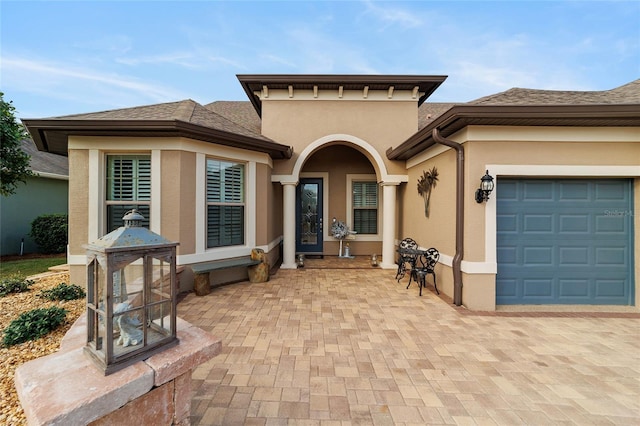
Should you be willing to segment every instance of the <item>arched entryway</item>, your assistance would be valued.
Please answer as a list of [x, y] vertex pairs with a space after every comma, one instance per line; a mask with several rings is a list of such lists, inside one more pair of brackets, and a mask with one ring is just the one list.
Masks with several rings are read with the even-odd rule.
[[[330, 236], [331, 219], [335, 217], [353, 227], [367, 230], [355, 238], [359, 245], [355, 254], [366, 254], [380, 250], [382, 257], [382, 267], [394, 268], [394, 253], [396, 213], [396, 189], [399, 184], [407, 181], [407, 175], [389, 175], [381, 155], [367, 142], [354, 136], [341, 134], [325, 136], [308, 145], [300, 154], [296, 161], [291, 175], [274, 175], [271, 180], [283, 184], [283, 259], [282, 268], [295, 268], [296, 251], [300, 251], [301, 235], [306, 231], [312, 246], [310, 252], [316, 254], [319, 249], [325, 254], [337, 254], [337, 241]], [[376, 188], [379, 201], [375, 212], [366, 212], [353, 202], [352, 191], [372, 189]], [[320, 197], [315, 207], [320, 208], [318, 212], [301, 212], [300, 205], [296, 200], [305, 194], [302, 190], [301, 184], [310, 184], [308, 195]], [[301, 215], [308, 214], [301, 225]]]

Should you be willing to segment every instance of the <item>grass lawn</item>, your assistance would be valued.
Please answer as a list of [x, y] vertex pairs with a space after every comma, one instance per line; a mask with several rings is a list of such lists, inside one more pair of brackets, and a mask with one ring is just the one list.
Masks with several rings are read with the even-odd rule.
[[10, 276], [18, 275], [22, 277], [26, 277], [48, 271], [48, 267], [64, 264], [67, 262], [66, 255], [57, 255], [55, 256], [27, 257], [26, 255], [24, 259], [13, 257], [6, 259], [2, 259], [0, 262], [0, 280]]

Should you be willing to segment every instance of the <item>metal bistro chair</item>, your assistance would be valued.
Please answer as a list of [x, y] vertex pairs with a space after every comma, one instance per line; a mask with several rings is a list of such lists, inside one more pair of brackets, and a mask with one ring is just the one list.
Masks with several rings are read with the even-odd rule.
[[[398, 250], [399, 256], [397, 261], [398, 267], [397, 273], [395, 277], [398, 282], [405, 276], [407, 269], [407, 264], [409, 264], [409, 268], [410, 270], [415, 266], [417, 258], [417, 253], [407, 253], [406, 250], [417, 250], [418, 246], [417, 242], [411, 238], [405, 238], [400, 242]], [[411, 282], [411, 274], [409, 283]]]
[[[422, 296], [422, 289], [426, 287], [426, 275], [431, 274], [433, 276], [435, 292], [439, 295], [436, 280], [435, 267], [439, 259], [439, 253], [437, 249], [433, 248], [428, 248], [424, 253], [419, 256], [415, 266], [412, 269], [410, 273], [412, 277], [414, 277], [419, 286], [419, 295]], [[410, 279], [407, 289], [408, 289], [411, 283]]]

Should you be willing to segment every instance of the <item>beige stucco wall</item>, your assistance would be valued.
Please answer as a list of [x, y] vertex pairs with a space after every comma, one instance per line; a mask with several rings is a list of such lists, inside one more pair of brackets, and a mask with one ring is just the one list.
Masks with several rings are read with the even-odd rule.
[[299, 155], [307, 145], [327, 135], [346, 134], [362, 139], [368, 143], [383, 156], [385, 165], [389, 174], [404, 174], [405, 170], [402, 162], [388, 160], [384, 154], [388, 148], [398, 145], [417, 131], [417, 101], [390, 101], [310, 100], [302, 101], [262, 100], [262, 127], [264, 135], [294, 148], [294, 156], [288, 160], [278, 160], [274, 162], [274, 174], [290, 174]]
[[[233, 248], [231, 257], [247, 255], [255, 245], [271, 249], [269, 255], [272, 265], [278, 260], [279, 240], [282, 231], [281, 208], [282, 210], [281, 189], [275, 188], [271, 181], [271, 159], [265, 154], [207, 143], [183, 138], [130, 138], [108, 137], [75, 137], [69, 139], [70, 190], [69, 205], [69, 259], [72, 283], [82, 284], [86, 283], [85, 250], [82, 246], [104, 234], [103, 224], [104, 206], [104, 156], [111, 153], [126, 154], [149, 153], [152, 157], [152, 176], [160, 181], [152, 181], [152, 224], [156, 223], [154, 230], [170, 240], [179, 242], [178, 255], [183, 261], [178, 263], [188, 264], [215, 260], [228, 253], [230, 249], [199, 250], [197, 246], [198, 187], [204, 191], [204, 182], [198, 182], [198, 158], [213, 157], [255, 165], [255, 172], [252, 176], [247, 168], [248, 196], [255, 193], [255, 200], [247, 201], [247, 208], [255, 223], [255, 236], [247, 236], [247, 249]], [[188, 270], [181, 276], [181, 287], [186, 290], [192, 286], [192, 276]], [[239, 279], [246, 278], [246, 271], [241, 271]]]
[[256, 192], [256, 197], [257, 213], [255, 218], [256, 224], [256, 245], [265, 245], [269, 243], [268, 235], [269, 227], [269, 218], [268, 214], [270, 209], [268, 205], [271, 200], [269, 198], [269, 193], [272, 188], [269, 171], [267, 165], [257, 165], [256, 170], [256, 179], [255, 184], [257, 189]]
[[[320, 177], [322, 173], [328, 174], [328, 186], [324, 187], [328, 195], [327, 217], [323, 217], [324, 246], [322, 251], [327, 255], [337, 255], [339, 251], [339, 241], [331, 236], [331, 222], [334, 217], [338, 220], [346, 221], [347, 213], [347, 197], [351, 195], [347, 193], [347, 174], [371, 175], [375, 176], [375, 170], [370, 161], [363, 153], [354, 148], [347, 145], [330, 145], [320, 149], [308, 158], [301, 172], [304, 177]], [[373, 253], [380, 253], [381, 249], [380, 237], [375, 241], [365, 241], [363, 237], [355, 235], [354, 239], [349, 241], [351, 255], [369, 255]], [[382, 191], [379, 187], [379, 215], [382, 220]], [[381, 226], [381, 219], [378, 224]]]
[[[573, 177], [560, 172], [564, 169], [580, 170], [580, 174], [574, 177], [607, 177], [606, 171], [611, 169], [612, 177], [635, 177], [634, 193], [636, 213], [638, 208], [640, 195], [640, 179], [637, 175], [619, 176], [616, 171], [618, 166], [638, 167], [640, 158], [640, 129], [619, 128], [603, 129], [588, 129], [544, 128], [494, 127], [486, 128], [475, 126], [459, 132], [450, 139], [463, 144], [465, 153], [464, 218], [463, 304], [473, 310], [495, 310], [495, 272], [482, 272], [491, 267], [485, 261], [496, 255], [485, 252], [486, 239], [485, 235], [487, 204], [476, 204], [474, 194], [487, 167], [492, 175], [491, 165], [504, 167], [511, 166], [517, 171], [509, 176], [516, 177], [525, 172], [525, 167], [533, 166], [545, 177]], [[455, 253], [455, 151], [437, 145], [407, 162], [409, 180], [402, 192], [399, 200], [402, 204], [400, 238], [407, 236], [414, 237], [422, 247], [436, 246], [443, 255], [445, 264], [438, 265], [438, 285], [449, 296], [453, 297], [453, 278], [450, 262]], [[425, 218], [422, 209], [422, 200], [417, 193], [417, 180], [425, 170], [435, 167], [439, 170], [439, 180], [432, 193], [430, 218]], [[635, 268], [636, 306], [640, 300], [638, 288], [639, 268], [636, 254]], [[636, 252], [638, 246], [640, 226], [637, 213], [634, 217]], [[547, 165], [549, 170], [558, 172], [557, 176], [546, 172]], [[495, 193], [488, 203], [494, 202]], [[532, 177], [527, 170], [525, 177]]]
[[[89, 162], [88, 160], [89, 154], [88, 150], [70, 150], [68, 155], [69, 163], [69, 219], [68, 236], [69, 242], [68, 251], [68, 255], [78, 254], [81, 255], [85, 253], [85, 249], [81, 246], [88, 243], [88, 196]], [[83, 264], [78, 266], [70, 265], [70, 283], [78, 285], [85, 285], [86, 281], [86, 266]]]
[[87, 222], [88, 198], [88, 193], [89, 189], [87, 184], [89, 177], [89, 171], [88, 150], [74, 150], [69, 152], [69, 173], [72, 177], [69, 181], [69, 222], [73, 224], [69, 229], [68, 237], [69, 239], [69, 252], [75, 254], [84, 252], [82, 245], [88, 243], [88, 226]]
[[[171, 241], [177, 241], [181, 244], [177, 248], [178, 255], [195, 253], [195, 237], [196, 195], [194, 190], [196, 181], [195, 171], [196, 167], [196, 153], [173, 150], [166, 150], [161, 153], [162, 169], [161, 186], [162, 190], [161, 207], [161, 234]], [[172, 173], [166, 171], [176, 171]]]

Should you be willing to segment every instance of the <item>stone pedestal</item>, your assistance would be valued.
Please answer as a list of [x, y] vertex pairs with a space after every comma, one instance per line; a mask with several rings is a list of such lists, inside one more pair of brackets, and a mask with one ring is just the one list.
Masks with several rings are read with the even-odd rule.
[[16, 370], [15, 377], [16, 388], [29, 425], [66, 425], [77, 424], [106, 425], [131, 423], [189, 425], [191, 373], [194, 368], [217, 355], [221, 349], [221, 340], [178, 318], [177, 329], [179, 344], [153, 356], [107, 376], [93, 364], [83, 351], [86, 337], [86, 317], [82, 316], [64, 337], [59, 352], [23, 364]]

